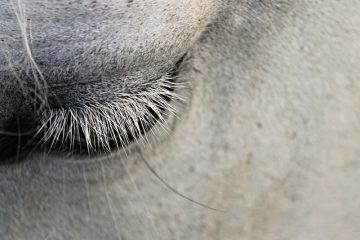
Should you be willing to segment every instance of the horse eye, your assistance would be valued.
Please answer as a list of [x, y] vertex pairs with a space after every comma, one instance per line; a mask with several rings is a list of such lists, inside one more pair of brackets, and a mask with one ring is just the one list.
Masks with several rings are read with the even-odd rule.
[[[176, 65], [170, 74], [164, 75], [159, 78], [140, 83], [128, 84], [126, 86], [108, 89], [96, 92], [96, 84], [86, 91], [72, 93], [69, 87], [65, 87], [65, 93], [61, 94], [55, 90], [54, 93], [49, 92], [48, 107], [42, 116], [37, 127], [35, 141], [47, 150], [59, 150], [73, 153], [88, 154], [96, 154], [110, 152], [115, 149], [124, 148], [129, 144], [134, 141], [138, 142], [146, 139], [145, 134], [150, 131], [159, 130], [164, 129], [167, 116], [176, 114], [176, 110], [173, 106], [173, 103], [182, 99], [178, 93], [179, 86], [183, 88], [184, 84], [179, 82], [176, 78], [182, 58]], [[64, 86], [61, 91], [64, 92]]]
[[174, 110], [171, 105], [171, 101], [179, 98], [175, 91], [177, 85], [175, 81], [166, 75], [160, 79], [130, 89], [125, 93], [118, 93], [109, 101], [100, 101], [94, 100], [91, 102], [65, 108], [63, 107], [49, 108], [37, 131], [37, 135], [44, 146], [51, 149], [55, 148], [80, 151], [82, 153], [97, 153], [106, 151], [110, 151], [115, 148], [124, 147], [131, 142], [139, 139], [155, 125], [164, 123], [165, 119], [164, 114], [165, 112], [173, 114]]

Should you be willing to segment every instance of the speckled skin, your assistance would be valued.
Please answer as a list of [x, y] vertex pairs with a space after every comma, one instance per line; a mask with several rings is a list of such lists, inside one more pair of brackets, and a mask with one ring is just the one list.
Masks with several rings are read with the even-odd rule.
[[[185, 105], [178, 106], [181, 120], [169, 119], [170, 133], [159, 137], [145, 146], [130, 145], [126, 156], [122, 151], [90, 159], [70, 159], [62, 154], [33, 152], [20, 164], [0, 167], [0, 239], [28, 240], [35, 239], [180, 239], [317, 240], [321, 239], [352, 240], [358, 238], [360, 226], [360, 193], [358, 189], [360, 178], [360, 130], [359, 126], [360, 114], [359, 76], [360, 72], [360, 2], [353, 0], [344, 1], [236, 0], [220, 1], [200, 0], [182, 1], [158, 0], [110, 1], [106, 9], [100, 0], [93, 6], [86, 7], [83, 2], [26, 0], [26, 12], [32, 20], [34, 42], [33, 55], [49, 82], [74, 81], [91, 78], [119, 79], [128, 75], [136, 76], [135, 81], [159, 74], [186, 51], [189, 55], [179, 73], [179, 78], [191, 82], [190, 97]], [[168, 189], [149, 170], [142, 159], [146, 160], [166, 182], [182, 193], [196, 200], [224, 211], [213, 211], [191, 203]], [[0, 0], [0, 22], [1, 30], [17, 26], [11, 19], [7, 0]], [[0, 72], [0, 78], [7, 90], [12, 86], [5, 72]], [[5, 115], [11, 114], [11, 105], [7, 102], [1, 112]], [[8, 50], [16, 57], [18, 48]], [[6, 30], [5, 34], [19, 34]]]

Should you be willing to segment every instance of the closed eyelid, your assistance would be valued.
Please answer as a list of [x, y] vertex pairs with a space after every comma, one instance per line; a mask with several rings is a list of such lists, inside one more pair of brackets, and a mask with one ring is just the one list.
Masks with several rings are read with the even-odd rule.
[[79, 151], [90, 153], [109, 151], [113, 148], [125, 147], [129, 142], [137, 139], [152, 127], [157, 121], [164, 122], [165, 118], [162, 115], [164, 111], [174, 115], [175, 109], [171, 107], [169, 100], [179, 100], [179, 96], [174, 92], [177, 87], [182, 85], [165, 78], [153, 82], [143, 89], [128, 95], [121, 95], [111, 101], [103, 102], [94, 101], [88, 104], [82, 106], [51, 109], [36, 133], [44, 144], [48, 145], [50, 149], [55, 146], [72, 150], [77, 147]]
[[104, 82], [99, 82], [100, 85], [95, 85], [95, 91], [81, 92], [73, 92], [73, 96], [69, 95], [69, 88], [59, 88], [63, 92], [63, 96], [58, 96], [53, 100], [49, 98], [49, 108], [47, 112], [41, 120], [37, 130], [36, 136], [43, 145], [50, 150], [54, 148], [61, 149], [65, 149], [81, 153], [91, 154], [108, 152], [115, 148], [123, 148], [133, 141], [145, 140], [142, 136], [158, 124], [164, 127], [167, 117], [176, 115], [176, 108], [173, 107], [174, 102], [183, 101], [183, 97], [179, 94], [179, 90], [186, 87], [186, 83], [180, 81], [177, 76], [185, 61], [186, 55], [184, 55], [175, 65], [173, 70], [170, 71], [171, 75], [164, 75], [157, 79], [153, 79], [146, 82], [136, 81], [126, 85], [126, 90], [122, 87], [112, 88], [108, 86], [100, 86]]
[[[172, 102], [180, 99], [176, 91], [184, 86], [175, 79], [177, 64], [199, 39], [215, 12], [211, 10], [212, 4], [201, 5], [193, 1], [170, 1], [165, 4], [155, 5], [150, 2], [139, 0], [127, 7], [122, 1], [110, 1], [106, 4], [114, 11], [104, 8], [102, 2], [87, 1], [83, 2], [71, 2], [67, 5], [51, 1], [41, 2], [28, 0], [25, 5], [21, 0], [12, 6], [6, 4], [0, 11], [8, 16], [5, 20], [0, 17], [0, 24], [5, 21], [5, 31], [9, 33], [3, 45], [6, 52], [6, 58], [0, 54], [0, 63], [7, 63], [11, 59], [11, 67], [0, 75], [0, 80], [13, 79], [16, 73], [16, 81], [9, 81], [10, 85], [20, 85], [29, 102], [31, 114], [37, 124], [35, 128], [36, 136], [29, 139], [35, 144], [55, 146], [60, 145], [66, 148], [74, 148], [74, 141], [86, 148], [85, 152], [109, 150], [115, 145], [123, 146], [136, 139], [157, 124], [165, 122], [163, 114], [175, 114]], [[99, 13], [100, 19], [92, 17], [95, 12]]]

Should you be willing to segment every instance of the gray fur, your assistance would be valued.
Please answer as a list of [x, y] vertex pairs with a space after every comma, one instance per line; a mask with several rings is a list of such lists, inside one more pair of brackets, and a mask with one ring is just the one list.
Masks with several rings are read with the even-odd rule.
[[[145, 80], [161, 78], [186, 51], [190, 56], [181, 68], [178, 79], [191, 82], [191, 95], [185, 106], [174, 103], [181, 120], [171, 117], [164, 122], [172, 131], [168, 134], [150, 136], [145, 146], [133, 142], [127, 149], [96, 157], [68, 157], [61, 153], [33, 151], [21, 164], [0, 167], [0, 239], [238, 239], [334, 239], [349, 240], [358, 238], [360, 203], [359, 183], [360, 131], [359, 125], [360, 27], [360, 2], [353, 0], [346, 1], [236, 0], [213, 1], [199, 0], [183, 1], [157, 0], [111, 1], [106, 12], [101, 1], [87, 7], [83, 6], [84, 1], [44, 1], [26, 0], [26, 13], [32, 19], [33, 39], [32, 55], [48, 84], [74, 84], [78, 81], [99, 80], [122, 83], [127, 76], [133, 77], [136, 86]], [[21, 33], [16, 33], [17, 20], [12, 21], [7, 0], [0, 0], [0, 26], [4, 26], [6, 38], [12, 41], [4, 47], [7, 57], [0, 60], [5, 64], [9, 58], [15, 60], [23, 55], [18, 48], [8, 46], [22, 46]], [[200, 207], [180, 197], [161, 184], [147, 167], [143, 159], [171, 186], [195, 200], [226, 212], [218, 212]], [[5, 89], [14, 87], [6, 76], [11, 76], [5, 67], [0, 77]], [[207, 20], [200, 26], [193, 21], [195, 17], [204, 16]], [[12, 113], [9, 103], [2, 112]], [[82, 23], [94, 20], [94, 25]], [[77, 34], [70, 34], [78, 28]]]

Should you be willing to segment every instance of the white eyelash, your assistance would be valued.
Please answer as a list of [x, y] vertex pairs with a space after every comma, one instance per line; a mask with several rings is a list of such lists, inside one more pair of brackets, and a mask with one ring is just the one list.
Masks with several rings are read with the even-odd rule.
[[[151, 128], [157, 120], [162, 126], [164, 122], [164, 113], [176, 115], [176, 110], [166, 98], [173, 100], [183, 100], [177, 93], [177, 89], [185, 84], [172, 81], [171, 77], [165, 76], [163, 78], [143, 84], [140, 88], [133, 89], [130, 93], [110, 93], [117, 96], [115, 101], [104, 103], [100, 103], [95, 100], [81, 107], [50, 109], [45, 120], [42, 121], [42, 124], [37, 131], [37, 136], [41, 136], [41, 141], [43, 144], [50, 145], [50, 150], [55, 145], [65, 146], [72, 150], [76, 141], [79, 141], [81, 132], [83, 135], [83, 139], [87, 152], [110, 151], [113, 144], [117, 147], [126, 146], [130, 141], [129, 137], [130, 135], [136, 140], [142, 136], [141, 129]], [[153, 111], [159, 119], [154, 119]]]

